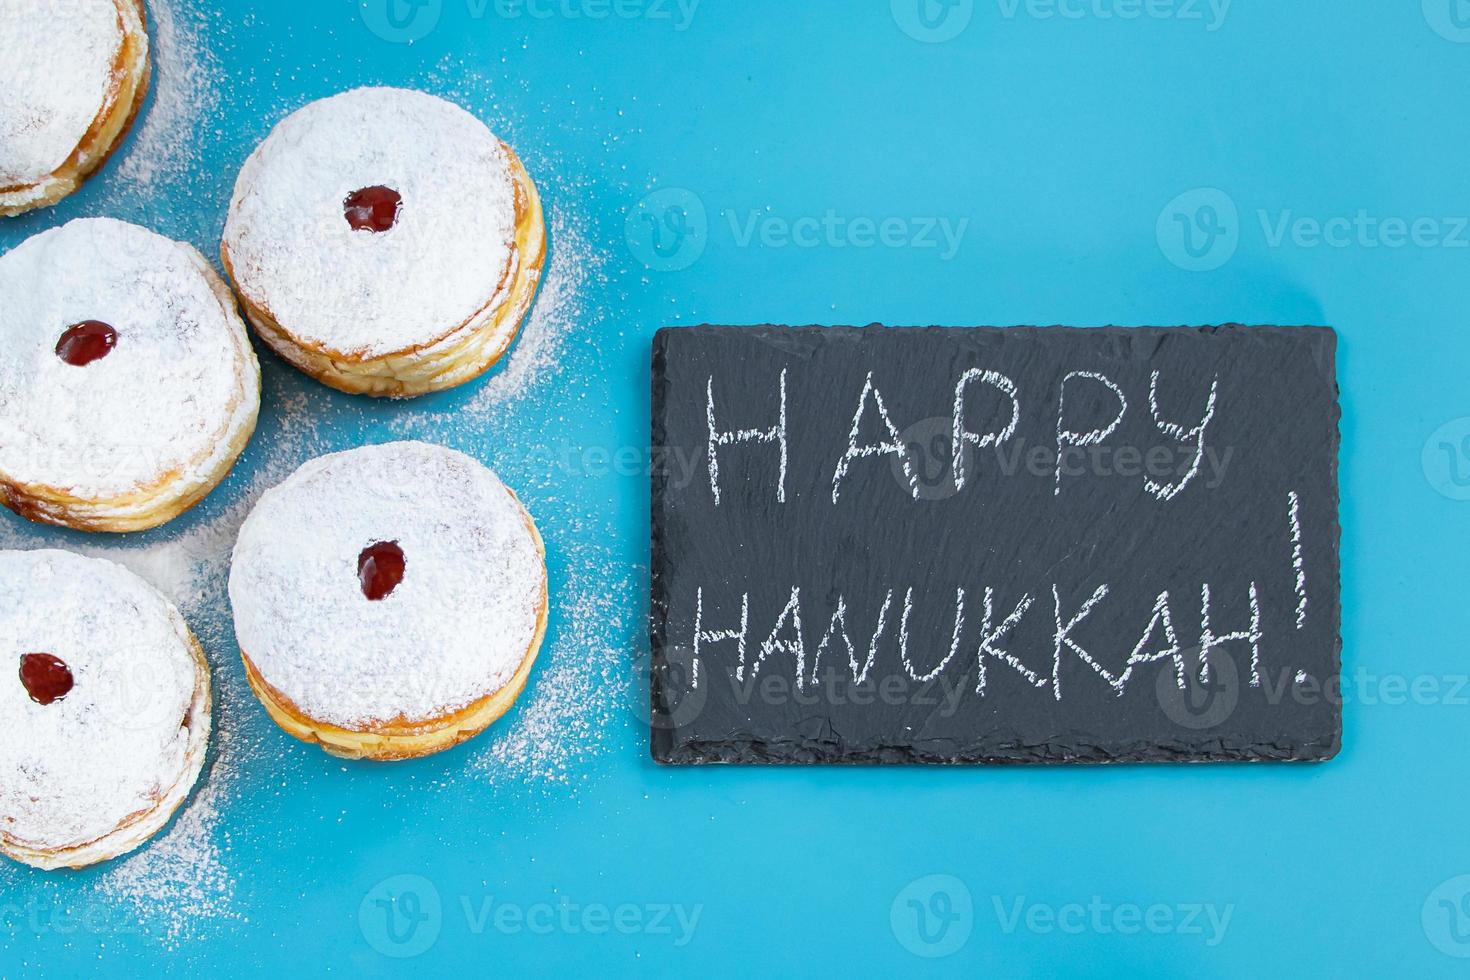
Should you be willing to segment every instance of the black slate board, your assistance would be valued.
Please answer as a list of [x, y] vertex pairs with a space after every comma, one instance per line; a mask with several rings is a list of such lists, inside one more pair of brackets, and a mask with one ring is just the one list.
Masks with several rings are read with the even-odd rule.
[[[653, 351], [652, 622], [652, 754], [661, 763], [909, 763], [1323, 760], [1340, 746], [1336, 335], [1319, 327], [1109, 328], [891, 328], [875, 327], [692, 327], [661, 330]], [[954, 463], [956, 388], [963, 377], [962, 446], [959, 468]], [[1018, 618], [982, 651], [982, 639], [1024, 606]], [[1096, 599], [1059, 644], [1056, 633]]]

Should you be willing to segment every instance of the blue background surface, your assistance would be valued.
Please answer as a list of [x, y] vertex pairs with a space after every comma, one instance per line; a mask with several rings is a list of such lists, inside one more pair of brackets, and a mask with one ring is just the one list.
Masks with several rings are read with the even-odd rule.
[[[555, 601], [550, 658], [516, 712], [474, 743], [435, 759], [389, 767], [340, 764], [276, 731], [245, 689], [216, 575], [195, 612], [217, 673], [229, 780], [208, 833], [228, 899], [162, 893], [123, 908], [103, 884], [111, 869], [61, 876], [0, 867], [0, 975], [376, 973], [402, 969], [731, 976], [754, 973], [1156, 976], [1445, 974], [1470, 966], [1470, 839], [1466, 832], [1465, 562], [1470, 266], [1470, 114], [1470, 6], [1459, 0], [1258, 3], [963, 0], [921, 22], [914, 0], [811, 3], [703, 0], [688, 18], [671, 2], [431, 0], [395, 29], [382, 1], [315, 3], [224, 0], [206, 18], [220, 86], [182, 171], [162, 174], [145, 195], [121, 186], [129, 150], [62, 206], [0, 225], [0, 249], [73, 216], [113, 213], [215, 251], [232, 183], [243, 158], [287, 110], [359, 83], [399, 83], [455, 97], [518, 147], [565, 227], [553, 249], [588, 266], [554, 365], [487, 411], [474, 388], [401, 405], [330, 394], [267, 356], [262, 427], [231, 480], [178, 525], [106, 545], [4, 519], [7, 547], [53, 542], [143, 551], [197, 532], [312, 453], [411, 433], [471, 449], [524, 494], [548, 538]], [[1345, 748], [1325, 766], [919, 770], [662, 770], [650, 763], [635, 694], [646, 590], [647, 482], [641, 465], [608, 466], [599, 453], [647, 447], [649, 340], [664, 323], [1329, 323], [1341, 332]], [[584, 713], [561, 712], [565, 783], [491, 755], [551, 690], [549, 667], [584, 656], [597, 681]], [[841, 219], [966, 222], [958, 249], [856, 242], [846, 232], [780, 245], [777, 221]], [[682, 239], [647, 237], [672, 202], [707, 216]], [[1158, 906], [1171, 925], [1124, 934], [1116, 909]], [[1432, 681], [1435, 692], [1394, 696], [1385, 678]], [[1194, 904], [1230, 917], [1222, 936], [1187, 911]], [[374, 902], [390, 892], [401, 900], [395, 934]], [[690, 937], [658, 909], [699, 916]], [[623, 906], [625, 932], [598, 918]], [[742, 244], [750, 220], [769, 234]]]

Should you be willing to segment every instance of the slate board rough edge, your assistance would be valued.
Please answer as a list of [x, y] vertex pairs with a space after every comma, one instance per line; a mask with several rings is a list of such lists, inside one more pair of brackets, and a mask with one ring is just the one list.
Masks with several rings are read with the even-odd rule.
[[[816, 751], [809, 740], [741, 740], [676, 742], [671, 726], [654, 723], [650, 728], [650, 751], [655, 763], [672, 766], [715, 764], [776, 765], [999, 765], [1294, 761], [1323, 763], [1339, 755], [1342, 738], [1342, 701], [1333, 704], [1334, 728], [1324, 739], [1286, 744], [1230, 739], [1206, 747], [1197, 742], [1170, 746], [1155, 739], [1124, 746], [1072, 739], [1065, 754], [1051, 744], [992, 745], [983, 756], [959, 759], [925, 751], [920, 745], [897, 745], [867, 752], [841, 752], [834, 742], [831, 752]], [[655, 334], [652, 351], [651, 445], [656, 453], [666, 442], [662, 373], [667, 336], [678, 331], [703, 329], [807, 331], [854, 330], [1005, 330], [1130, 331], [1146, 329], [1195, 330], [1204, 333], [1262, 328], [1238, 323], [1158, 328], [1109, 326], [1084, 328], [1056, 325], [1041, 327], [889, 327], [875, 322], [865, 327], [810, 325], [791, 327], [768, 324], [739, 326], [707, 324], [661, 328]], [[660, 505], [668, 473], [658, 464], [651, 468], [650, 711], [655, 720], [670, 710], [662, 684], [669, 598], [658, 570], [662, 523]], [[1334, 492], [1331, 511], [1332, 551], [1338, 557], [1335, 589], [1333, 666], [1340, 679], [1342, 655], [1340, 469], [1341, 431], [1341, 392], [1336, 367], [1337, 334], [1332, 327], [1318, 325], [1269, 325], [1270, 329], [1313, 331], [1325, 335], [1326, 370], [1333, 383], [1334, 401], [1330, 482]]]

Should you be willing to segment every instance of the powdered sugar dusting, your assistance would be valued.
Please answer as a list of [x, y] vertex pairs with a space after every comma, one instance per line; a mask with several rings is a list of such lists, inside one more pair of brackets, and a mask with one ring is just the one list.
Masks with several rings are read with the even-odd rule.
[[[258, 404], [257, 368], [242, 322], [221, 294], [224, 286], [197, 251], [139, 227], [109, 218], [79, 219], [32, 237], [0, 258], [0, 329], [10, 353], [0, 361], [0, 471], [16, 482], [66, 488], [78, 496], [107, 500], [154, 484], [163, 474], [180, 471], [178, 495], [214, 477], [231, 445], [255, 416]], [[55, 356], [58, 326], [99, 319], [116, 328], [119, 343], [107, 356], [80, 369]]]
[[[497, 466], [537, 518], [546, 542], [553, 587], [547, 639], [527, 687], [512, 713], [474, 743], [471, 774], [500, 792], [573, 790], [590, 776], [592, 760], [606, 751], [630, 698], [632, 650], [640, 643], [639, 571], [611, 551], [615, 531], [590, 518], [567, 514], [566, 473], [562, 447], [533, 441], [554, 434], [567, 422], [584, 375], [601, 371], [601, 361], [583, 343], [600, 311], [596, 299], [607, 287], [606, 249], [593, 238], [595, 224], [580, 203], [591, 190], [575, 163], [559, 158], [535, 127], [507, 112], [500, 95], [514, 87], [527, 88], [525, 77], [488, 78], [481, 66], [446, 56], [431, 72], [432, 87], [485, 118], [516, 151], [540, 189], [547, 217], [549, 254], [537, 297], [509, 353], [462, 403], [447, 411], [414, 413], [393, 419], [389, 427], [403, 437], [436, 433], [454, 441], [477, 440], [515, 425], [519, 403], [532, 400], [539, 423], [512, 440], [497, 440]], [[551, 386], [560, 389], [557, 396], [541, 400]], [[547, 519], [552, 510], [563, 511], [559, 522]]]
[[0, 123], [0, 188], [35, 183], [49, 176], [75, 151], [105, 102], [123, 35], [118, 10], [111, 0], [70, 0], [62, 5], [29, 0], [8, 0], [0, 4], [0, 32], [6, 55], [0, 62]]
[[535, 303], [523, 326], [516, 348], [504, 370], [490, 379], [461, 410], [473, 417], [522, 395], [557, 365], [570, 336], [582, 323], [587, 291], [602, 280], [600, 255], [589, 246], [580, 225], [582, 218], [572, 219], [563, 207], [550, 210], [550, 258]]
[[212, 920], [241, 918], [234, 908], [235, 878], [226, 866], [220, 845], [216, 841], [223, 807], [233, 793], [236, 776], [231, 759], [236, 747], [227, 744], [234, 736], [227, 730], [220, 730], [216, 739], [216, 758], [206, 781], [161, 840], [107, 873], [98, 884], [100, 892], [112, 900], [125, 903], [141, 923], [151, 925], [161, 940], [174, 947]]
[[568, 342], [582, 326], [590, 291], [605, 281], [602, 254], [590, 245], [582, 225], [586, 218], [559, 206], [548, 207], [549, 257], [535, 301], [506, 359], [489, 376], [466, 402], [449, 412], [395, 418], [393, 428], [404, 435], [423, 425], [453, 422], [468, 425], [484, 425], [559, 368]]
[[[0, 687], [0, 728], [27, 736], [0, 738], [0, 807], [8, 837], [29, 849], [83, 848], [91, 842], [116, 833], [115, 844], [137, 843], [138, 837], [116, 830], [134, 815], [176, 806], [190, 791], [202, 764], [208, 723], [190, 710], [200, 679], [182, 616], [156, 590], [116, 564], [51, 549], [0, 552], [0, 649], [59, 657], [76, 681], [62, 699], [41, 705], [10, 677]], [[146, 818], [131, 834], [145, 834]]]
[[[229, 545], [249, 500], [231, 507], [224, 515], [170, 540], [142, 550], [120, 546], [71, 547], [84, 554], [112, 559], [137, 573], [176, 602], [211, 659], [215, 684], [214, 727], [210, 756], [192, 799], [187, 799], [170, 826], [141, 849], [109, 865], [94, 885], [97, 905], [85, 912], [101, 919], [108, 929], [147, 932], [173, 948], [206, 930], [215, 921], [240, 918], [234, 907], [235, 881], [225, 856], [229, 842], [218, 839], [222, 814], [237, 791], [236, 761], [243, 751], [237, 717], [247, 693], [242, 683], [231, 685], [220, 661], [224, 654], [218, 616], [208, 612], [222, 601]], [[19, 531], [13, 522], [0, 525], [0, 542], [6, 547], [34, 546], [33, 535]]]
[[[449, 412], [419, 416], [419, 420], [442, 425], [456, 419], [465, 426], [483, 426], [497, 421], [511, 405], [566, 367], [569, 349], [585, 330], [594, 311], [594, 297], [607, 285], [606, 252], [592, 237], [595, 222], [579, 202], [606, 180], [617, 178], [604, 169], [594, 181], [580, 173], [585, 161], [564, 159], [545, 138], [542, 120], [528, 121], [519, 117], [505, 92], [531, 87], [526, 77], [510, 72], [492, 78], [484, 64], [446, 55], [428, 73], [429, 88], [486, 121], [517, 153], [540, 192], [548, 226], [548, 256], [535, 302], [506, 358], [492, 369], [470, 398]], [[411, 432], [413, 422], [405, 419], [398, 430]]]
[[[236, 907], [236, 876], [230, 865], [228, 840], [220, 824], [241, 793], [241, 765], [253, 755], [251, 729], [245, 727], [246, 719], [260, 720], [234, 654], [226, 594], [230, 552], [239, 528], [257, 498], [301, 462], [322, 450], [319, 422], [326, 412], [321, 395], [299, 389], [293, 376], [288, 390], [274, 384], [267, 397], [274, 413], [268, 424], [269, 445], [248, 484], [233, 490], [236, 500], [177, 531], [166, 528], [151, 533], [143, 546], [125, 539], [68, 536], [15, 519], [0, 518], [0, 548], [17, 549], [53, 544], [81, 554], [113, 560], [144, 578], [178, 606], [212, 662], [215, 693], [212, 752], [194, 796], [186, 802], [171, 825], [137, 852], [108, 866], [94, 885], [96, 905], [88, 912], [107, 911], [106, 921], [112, 929], [143, 930], [172, 948], [208, 932], [214, 924], [242, 918]], [[9, 884], [10, 867], [0, 862], [0, 883]], [[57, 898], [54, 881], [45, 893]]]
[[[544, 567], [521, 506], [489, 469], [462, 453], [416, 441], [364, 447], [315, 459], [263, 497], [242, 528], [232, 562], [229, 589], [239, 643], [266, 680], [314, 719], [354, 730], [402, 718], [412, 722], [431, 721], [502, 689], [524, 660], [535, 633], [543, 595]], [[397, 542], [406, 557], [406, 573], [393, 592], [377, 602], [364, 597], [358, 576], [359, 555], [368, 545]]]
[[[255, 306], [266, 310], [296, 340], [346, 354], [381, 356], [430, 344], [469, 321], [492, 302], [511, 263], [516, 214], [510, 159], [484, 123], [452, 102], [418, 91], [379, 87], [357, 89], [310, 103], [282, 120], [246, 162], [237, 180], [223, 239], [239, 291]], [[398, 217], [390, 229], [378, 233], [354, 229], [344, 217], [343, 202], [356, 191], [381, 184], [403, 195]]]
[[235, 657], [226, 590], [231, 551], [241, 525], [262, 493], [322, 447], [319, 423], [325, 408], [316, 393], [277, 389], [267, 396], [277, 411], [269, 446], [251, 481], [225, 509], [178, 535], [143, 548], [117, 546], [81, 549], [103, 553], [130, 568], [175, 600], [211, 658], [216, 688], [214, 755], [200, 787], [168, 830], [144, 849], [107, 872], [97, 886], [104, 899], [124, 904], [143, 928], [172, 948], [204, 934], [216, 923], [244, 919], [236, 907], [236, 878], [229, 861], [230, 841], [220, 824], [241, 793], [241, 766], [254, 755], [257, 736], [244, 726], [245, 718], [260, 719]]
[[211, 117], [219, 106], [224, 69], [208, 41], [210, 26], [207, 14], [178, 0], [147, 0], [153, 59], [152, 92], [149, 105], [137, 124], [117, 172], [121, 178], [141, 193], [156, 194], [160, 183], [173, 183], [189, 174], [205, 119]]
[[633, 570], [623, 570], [606, 547], [579, 534], [568, 534], [561, 543], [567, 550], [559, 556], [566, 563], [567, 579], [552, 605], [549, 639], [522, 705], [504, 730], [494, 732], [487, 749], [473, 762], [473, 771], [486, 779], [547, 787], [575, 785], [588, 777], [587, 762], [604, 748], [620, 705], [627, 703], [630, 680], [628, 650], [636, 624], [625, 621], [624, 607], [637, 588]]
[[173, 949], [214, 922], [241, 918], [235, 907], [235, 879], [226, 859], [227, 841], [218, 841], [221, 819], [238, 790], [238, 761], [244, 749], [237, 714], [246, 707], [238, 699], [249, 694], [238, 684], [228, 686], [219, 661], [229, 655], [227, 633], [216, 610], [223, 600], [230, 548], [254, 492], [216, 518], [169, 540], [143, 549], [99, 548], [86, 550], [107, 554], [151, 582], [180, 606], [215, 665], [216, 696], [213, 759], [206, 770], [200, 787], [165, 833], [134, 855], [108, 869], [96, 886], [101, 897], [126, 907], [129, 917]]
[[[548, 127], [580, 124], [578, 119], [522, 114], [502, 95], [530, 87], [524, 74], [488, 79], [476, 64], [447, 61], [428, 71], [423, 87], [469, 108], [516, 148], [546, 201], [551, 247], [538, 299], [510, 353], [484, 380], [438, 398], [458, 408], [438, 412], [428, 401], [386, 405], [332, 394], [272, 359], [266, 366], [261, 427], [244, 458], [245, 467], [192, 514], [146, 535], [111, 540], [50, 531], [0, 514], [0, 547], [58, 546], [111, 558], [131, 567], [178, 603], [212, 661], [217, 692], [214, 751], [199, 788], [172, 825], [139, 852], [87, 879], [30, 875], [0, 860], [0, 889], [60, 907], [117, 910], [112, 924], [145, 931], [175, 949], [242, 919], [254, 872], [299, 829], [276, 814], [319, 779], [358, 779], [306, 746], [280, 751], [283, 739], [247, 689], [237, 654], [226, 593], [230, 549], [239, 526], [261, 494], [311, 457], [381, 438], [418, 438], [453, 444], [494, 465], [522, 498], [546, 538], [553, 587], [547, 639], [528, 685], [511, 714], [457, 753], [406, 768], [400, 808], [421, 809], [446, 803], [445, 796], [414, 791], [416, 773], [444, 772], [463, 787], [463, 807], [483, 806], [489, 789], [520, 804], [528, 795], [566, 795], [595, 772], [594, 760], [611, 750], [627, 710], [631, 654], [642, 641], [640, 591], [645, 574], [615, 550], [618, 532], [587, 515], [598, 504], [537, 451], [537, 438], [556, 438], [605, 368], [590, 338], [591, 320], [599, 316], [605, 249], [582, 202], [619, 178], [615, 158], [591, 177], [582, 175], [583, 160], [556, 157]], [[210, 44], [228, 43], [230, 24], [197, 0], [150, 0], [156, 48], [164, 49], [171, 15], [176, 46], [195, 94], [173, 102], [179, 114], [165, 113], [171, 56], [156, 50], [152, 124], [143, 116], [115, 164], [112, 190], [95, 207], [165, 225], [209, 251], [217, 240], [220, 212], [234, 174], [199, 164], [223, 131], [210, 124], [223, 92], [246, 119], [278, 118], [278, 107], [301, 105], [300, 91], [260, 91], [246, 66], [239, 88], [224, 89], [224, 72]], [[241, 160], [247, 145], [230, 148], [228, 160]], [[255, 64], [253, 52], [241, 50], [240, 66]], [[272, 850], [255, 854], [257, 839]]]

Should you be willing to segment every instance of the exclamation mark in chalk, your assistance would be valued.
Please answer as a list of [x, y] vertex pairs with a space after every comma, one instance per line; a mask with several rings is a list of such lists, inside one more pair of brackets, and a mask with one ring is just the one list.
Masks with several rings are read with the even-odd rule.
[[1296, 629], [1300, 630], [1305, 626], [1307, 607], [1306, 577], [1304, 565], [1300, 516], [1300, 502], [1298, 494], [1294, 491], [1288, 491], [1289, 520], [1292, 548], [1292, 562], [1295, 575], [1295, 589], [1297, 597], [1296, 618]]

